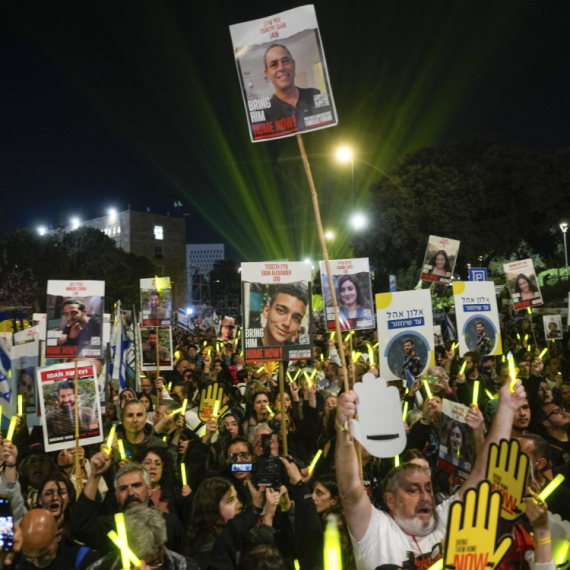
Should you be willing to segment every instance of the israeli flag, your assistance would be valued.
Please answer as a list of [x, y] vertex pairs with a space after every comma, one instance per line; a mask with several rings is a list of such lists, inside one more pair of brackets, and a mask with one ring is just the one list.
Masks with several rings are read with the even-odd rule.
[[115, 305], [115, 315], [114, 324], [111, 333], [111, 357], [109, 367], [110, 378], [119, 380], [120, 388], [125, 390], [126, 386], [126, 355], [129, 344], [129, 340], [126, 335], [124, 329], [123, 318], [120, 300]]

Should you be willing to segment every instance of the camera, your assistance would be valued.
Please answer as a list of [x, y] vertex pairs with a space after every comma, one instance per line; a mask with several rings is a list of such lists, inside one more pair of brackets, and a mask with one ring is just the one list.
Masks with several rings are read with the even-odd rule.
[[271, 447], [273, 434], [264, 434], [261, 436], [262, 440], [263, 455], [259, 457], [254, 461], [251, 472], [253, 484], [257, 487], [265, 485], [274, 489], [279, 489], [288, 479], [285, 467], [278, 456], [271, 456]]

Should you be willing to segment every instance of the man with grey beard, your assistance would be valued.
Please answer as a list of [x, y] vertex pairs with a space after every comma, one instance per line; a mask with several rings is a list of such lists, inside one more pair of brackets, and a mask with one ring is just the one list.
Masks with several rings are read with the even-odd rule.
[[[404, 463], [390, 471], [384, 480], [384, 500], [388, 508], [388, 513], [373, 508], [360, 480], [355, 447], [344, 425], [353, 419], [357, 411], [358, 397], [354, 391], [342, 394], [337, 401], [337, 422], [336, 465], [338, 486], [345, 516], [351, 536], [358, 570], [375, 570], [385, 565], [394, 565], [405, 570], [428, 567], [442, 556], [442, 541], [445, 537], [449, 510], [452, 502], [463, 497], [467, 489], [476, 487], [485, 477], [489, 445], [509, 438], [515, 414], [525, 401], [526, 395], [521, 383], [517, 382], [514, 393], [510, 393], [509, 381], [501, 388], [498, 409], [488, 437], [469, 477], [457, 494], [435, 507], [430, 471], [418, 465]], [[365, 442], [369, 437], [376, 442], [391, 428], [378, 422], [378, 433], [362, 434]], [[381, 418], [383, 401], [379, 401], [375, 412]], [[480, 414], [478, 408], [470, 409], [469, 414]]]

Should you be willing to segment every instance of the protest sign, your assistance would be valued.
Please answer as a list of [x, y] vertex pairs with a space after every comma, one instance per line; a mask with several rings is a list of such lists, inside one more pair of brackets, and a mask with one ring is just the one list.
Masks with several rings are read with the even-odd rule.
[[230, 30], [238, 75], [244, 101], [251, 140], [255, 142], [291, 136], [299, 132], [314, 130], [335, 126], [338, 122], [323, 49], [315, 13], [314, 6], [307, 5], [263, 18], [230, 26]]
[[435, 364], [433, 352], [434, 348], [433, 323], [430, 291], [424, 290], [376, 294], [376, 300], [378, 327], [378, 337], [380, 357], [380, 374], [387, 380], [403, 379], [408, 369], [415, 379], [426, 372], [429, 367]]
[[406, 436], [404, 424], [401, 417], [401, 406], [398, 388], [392, 386], [388, 387], [386, 381], [382, 378], [377, 378], [372, 374], [365, 374], [360, 382], [354, 384], [354, 389], [360, 401], [357, 407], [358, 419], [352, 421], [353, 435], [366, 450], [375, 457], [385, 458], [397, 456], [404, 451], [406, 444]]
[[162, 370], [172, 370], [172, 335], [171, 328], [144, 328], [140, 327], [140, 332], [142, 351], [142, 361], [141, 370], [156, 370], [158, 365]]
[[40, 341], [41, 331], [41, 325], [36, 326], [27, 328], [21, 331], [14, 333], [14, 341], [15, 345], [19, 345], [32, 342], [36, 340]]
[[544, 315], [543, 318], [543, 322], [545, 338], [547, 340], [562, 340], [563, 336], [562, 323], [562, 319], [561, 315]]
[[515, 310], [519, 310], [543, 304], [542, 298], [537, 278], [532, 259], [527, 259], [520, 261], [511, 263], [507, 263], [503, 265], [506, 280]]
[[79, 425], [79, 435], [80, 445], [86, 445], [103, 442], [103, 434], [95, 367], [93, 362], [77, 362], [78, 402], [75, 398], [75, 386], [76, 370], [75, 363], [66, 363], [37, 369], [37, 378], [45, 447], [46, 451], [55, 451], [68, 448], [75, 439], [75, 406], [78, 405]]
[[442, 413], [440, 427], [440, 441], [438, 466], [453, 477], [453, 486], [461, 484], [466, 480], [472, 469], [475, 457], [473, 430], [467, 425], [465, 419], [470, 407], [443, 398], [442, 403]]
[[48, 281], [47, 292], [47, 327], [46, 358], [68, 359], [75, 358], [102, 358], [102, 333], [104, 286], [104, 281]]
[[451, 281], [458, 253], [460, 242], [456, 240], [434, 236], [429, 236], [428, 242], [421, 275], [422, 280], [436, 283], [449, 284]]
[[33, 313], [32, 319], [36, 325], [40, 327], [39, 330], [39, 340], [45, 341], [47, 337], [46, 324], [47, 326], [47, 317], [46, 313]]
[[214, 418], [216, 419], [226, 412], [229, 406], [223, 406], [223, 387], [216, 383], [208, 385], [208, 389], [203, 389], [201, 393], [200, 405], [199, 406], [198, 415], [201, 421], [206, 422]]
[[470, 351], [478, 350], [481, 356], [502, 354], [502, 346], [497, 304], [493, 283], [486, 281], [476, 281], [472, 282], [456, 281], [452, 283], [455, 305], [455, 311], [459, 340], [459, 351], [461, 356]]
[[23, 412], [26, 414], [36, 414], [38, 411], [38, 400], [36, 386], [36, 373], [39, 363], [39, 340], [33, 340], [29, 342], [14, 345], [11, 349], [10, 353], [12, 374], [15, 376], [16, 396], [22, 396], [23, 406]]
[[266, 263], [242, 263], [241, 268], [243, 303], [243, 328], [242, 337], [246, 362], [265, 361], [278, 361], [312, 358], [311, 307], [311, 266], [303, 262], [268, 262]]
[[141, 302], [141, 322], [142, 326], [152, 326], [169, 327], [171, 324], [172, 297], [170, 285], [170, 280], [167, 276], [166, 278], [148, 278], [140, 280]]
[[468, 490], [463, 501], [455, 501], [451, 506], [445, 544], [445, 568], [454, 568], [458, 570], [467, 570], [491, 568], [498, 568], [513, 544], [513, 538], [509, 536], [503, 536], [498, 545], [499, 531], [499, 526], [501, 503], [501, 494], [492, 490], [489, 482], [485, 480], [480, 483], [477, 488]]
[[[339, 316], [342, 330], [358, 330], [375, 328], [375, 323], [372, 300], [372, 290], [368, 257], [356, 259], [331, 260], [330, 265], [339, 308]], [[320, 260], [321, 282], [324, 302], [326, 309], [326, 317], [328, 330], [336, 330], [333, 304], [325, 262]]]
[[225, 316], [221, 319], [220, 319], [217, 331], [217, 341], [226, 343], [228, 342], [232, 343], [235, 340], [237, 332], [236, 319], [233, 317]]

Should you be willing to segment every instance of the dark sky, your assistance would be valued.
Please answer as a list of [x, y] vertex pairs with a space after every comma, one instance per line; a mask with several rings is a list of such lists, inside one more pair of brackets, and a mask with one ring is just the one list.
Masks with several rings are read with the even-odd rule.
[[[297, 5], [290, 2], [213, 1], [95, 2], [57, 0], [46, 2], [3, 2], [0, 6], [1, 109], [0, 142], [0, 175], [3, 228], [12, 230], [19, 226], [57, 225], [75, 215], [86, 218], [103, 216], [110, 206], [173, 214], [173, 201], [181, 200], [190, 216], [189, 239], [194, 242], [225, 241], [235, 256], [250, 260], [318, 255], [310, 201], [294, 139], [252, 144], [249, 140], [228, 28], [230, 24], [270, 15]], [[339, 230], [339, 249], [349, 241], [342, 212], [346, 212], [348, 173], [331, 158], [337, 144], [348, 142], [358, 151], [355, 175], [360, 204], [365, 207], [368, 186], [402, 154], [427, 145], [446, 143], [481, 134], [499, 134], [533, 148], [553, 148], [569, 144], [570, 67], [568, 29], [570, 6], [567, 2], [379, 0], [374, 2], [329, 0], [315, 3], [339, 118], [339, 126], [303, 136], [322, 202], [324, 223]], [[255, 208], [243, 205], [244, 191], [255, 197]]]

